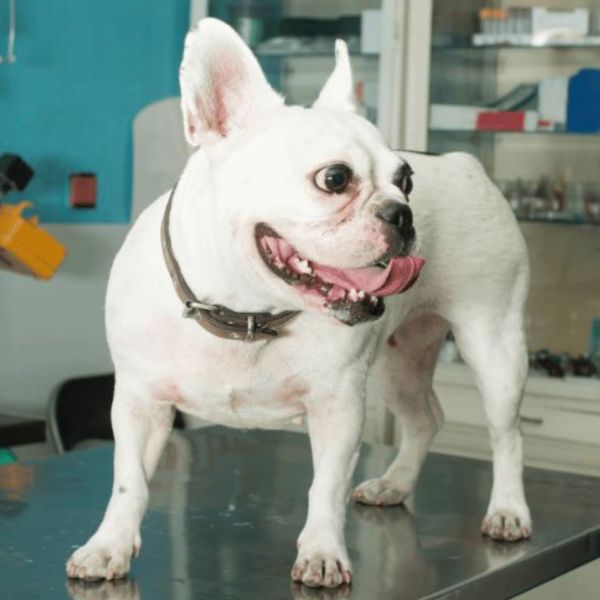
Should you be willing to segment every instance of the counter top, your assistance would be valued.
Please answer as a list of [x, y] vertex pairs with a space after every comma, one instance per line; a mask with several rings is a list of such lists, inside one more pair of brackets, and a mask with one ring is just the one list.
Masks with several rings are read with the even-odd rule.
[[[304, 599], [401, 600], [441, 598], [490, 600], [511, 597], [600, 556], [600, 479], [526, 468], [526, 489], [534, 521], [534, 535], [530, 541], [503, 544], [482, 537], [478, 532], [492, 483], [490, 463], [430, 453], [415, 493], [405, 507], [379, 508], [348, 505], [347, 543], [354, 568], [353, 585], [336, 590], [312, 590], [290, 582], [289, 573], [295, 557], [295, 542], [304, 522], [312, 468], [308, 438], [300, 433], [255, 431], [244, 432], [217, 427], [172, 434], [151, 487], [150, 506], [142, 527], [142, 550], [127, 581], [91, 583], [66, 580], [63, 563], [76, 546], [84, 543], [98, 525], [110, 493], [112, 474], [112, 445], [0, 468], [0, 596], [13, 599], [85, 598], [152, 599]], [[354, 482], [379, 475], [396, 452], [390, 447], [364, 445]]]

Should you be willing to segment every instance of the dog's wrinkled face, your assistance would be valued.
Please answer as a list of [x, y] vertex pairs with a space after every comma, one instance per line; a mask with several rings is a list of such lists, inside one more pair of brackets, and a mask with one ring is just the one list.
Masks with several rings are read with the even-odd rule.
[[286, 119], [291, 141], [282, 140], [280, 153], [292, 168], [281, 174], [278, 209], [266, 207], [253, 229], [261, 259], [272, 274], [285, 282], [311, 306], [331, 311], [338, 319], [351, 324], [377, 318], [384, 312], [384, 297], [404, 291], [414, 282], [422, 263], [421, 259], [411, 256], [415, 235], [407, 199], [412, 181], [410, 167], [386, 149], [373, 127], [355, 114], [315, 107]]
[[408, 199], [413, 184], [411, 167], [388, 150], [377, 130], [355, 112], [351, 71], [345, 43], [336, 43], [336, 67], [312, 108], [287, 107], [269, 86], [252, 55], [229, 26], [210, 20], [188, 35], [181, 74], [184, 121], [189, 142], [209, 144], [208, 150], [219, 167], [217, 175], [218, 201], [225, 203], [218, 213], [226, 215], [244, 255], [264, 285], [295, 307], [326, 311], [349, 325], [375, 319], [384, 313], [384, 297], [403, 292], [415, 282], [424, 261], [413, 254], [415, 235]]

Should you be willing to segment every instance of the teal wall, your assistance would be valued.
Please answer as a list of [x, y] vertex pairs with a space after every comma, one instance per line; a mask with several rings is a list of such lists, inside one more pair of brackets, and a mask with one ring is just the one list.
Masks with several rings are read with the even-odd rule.
[[[5, 200], [14, 203], [24, 197], [33, 201], [42, 222], [76, 222], [121, 223], [129, 221], [132, 183], [132, 122], [137, 112], [153, 101], [179, 94], [177, 76], [183, 41], [189, 22], [189, 0], [27, 0], [16, 2], [17, 12], [16, 64], [0, 64], [0, 153], [9, 152], [20, 154], [35, 169], [36, 175], [24, 193], [10, 193]], [[79, 171], [94, 171], [98, 177], [98, 200], [96, 209], [70, 209], [68, 202], [68, 175]], [[0, 12], [0, 53], [4, 54], [6, 45], [6, 20]], [[0, 10], [6, 10], [5, 2], [0, 2]]]

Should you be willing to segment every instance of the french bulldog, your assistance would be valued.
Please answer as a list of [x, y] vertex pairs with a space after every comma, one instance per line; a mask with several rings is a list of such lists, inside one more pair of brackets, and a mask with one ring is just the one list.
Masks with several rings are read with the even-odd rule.
[[381, 506], [398, 504], [411, 494], [432, 439], [443, 423], [443, 414], [431, 384], [439, 347], [451, 329], [465, 362], [473, 369], [485, 405], [493, 450], [493, 489], [481, 531], [497, 540], [516, 540], [530, 536], [531, 522], [523, 487], [519, 408], [528, 366], [522, 314], [528, 288], [527, 250], [510, 207], [473, 157], [459, 152], [436, 156], [391, 151], [376, 128], [357, 113], [349, 57], [345, 43], [337, 41], [334, 69], [312, 107], [288, 106], [267, 82], [252, 52], [228, 25], [211, 18], [201, 20], [186, 38], [180, 75], [183, 122], [187, 141], [196, 147], [174, 190], [158, 199], [139, 217], [113, 263], [106, 299], [107, 336], [116, 373], [112, 418], [115, 441], [114, 484], [106, 513], [96, 533], [68, 559], [68, 577], [109, 580], [124, 577], [141, 546], [140, 526], [148, 501], [148, 486], [171, 427], [175, 408], [210, 421], [234, 427], [280, 428], [304, 419], [310, 438], [314, 470], [306, 522], [299, 536], [292, 580], [316, 587], [336, 587], [351, 581], [352, 569], [344, 539], [345, 507], [358, 454], [365, 412], [366, 377], [372, 370], [385, 387], [385, 401], [401, 422], [401, 445], [397, 457], [381, 477], [361, 483], [352, 494], [357, 502]]

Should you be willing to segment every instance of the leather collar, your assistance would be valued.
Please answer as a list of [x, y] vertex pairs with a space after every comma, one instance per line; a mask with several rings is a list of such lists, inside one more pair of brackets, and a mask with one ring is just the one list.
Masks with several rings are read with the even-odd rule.
[[171, 192], [161, 223], [161, 243], [164, 260], [173, 283], [176, 292], [184, 306], [183, 316], [194, 320], [206, 330], [216, 336], [227, 339], [250, 342], [276, 338], [279, 334], [279, 327], [298, 315], [300, 311], [286, 311], [275, 314], [268, 313], [236, 312], [218, 304], [209, 304], [197, 299], [184, 278], [181, 269], [173, 251], [169, 229], [170, 223], [170, 216], [173, 200], [177, 186], [177, 182]]

